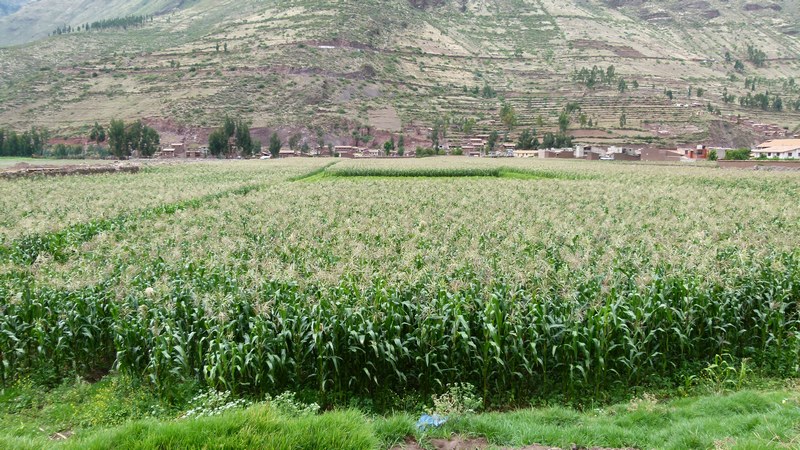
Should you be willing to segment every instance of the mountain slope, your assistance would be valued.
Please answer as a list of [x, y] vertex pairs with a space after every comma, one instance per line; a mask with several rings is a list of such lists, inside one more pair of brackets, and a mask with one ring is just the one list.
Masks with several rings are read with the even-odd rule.
[[74, 27], [100, 20], [136, 15], [152, 14], [166, 11], [183, 3], [179, 0], [5, 0], [0, 3], [0, 46], [16, 45], [45, 37], [58, 27], [70, 26]]
[[[603, 142], [660, 142], [714, 140], [713, 130], [728, 128], [728, 113], [793, 129], [800, 124], [800, 115], [787, 104], [800, 96], [794, 78], [800, 76], [797, 6], [794, 2], [710, 1], [498, 0], [334, 0], [200, 0], [159, 16], [142, 28], [71, 33], [16, 48], [0, 49], [0, 122], [23, 126], [31, 123], [72, 130], [98, 119], [147, 117], [157, 125], [175, 132], [216, 125], [225, 114], [250, 118], [256, 127], [298, 130], [311, 142], [318, 133], [340, 143], [360, 125], [370, 126], [373, 135], [406, 127], [411, 139], [425, 140], [424, 128], [445, 117], [452, 123], [474, 117], [480, 130], [505, 129], [498, 121], [499, 106], [505, 102], [516, 107], [520, 127], [536, 126], [539, 131], [557, 128], [558, 115], [568, 102], [578, 102], [587, 124], [579, 125], [579, 114], [573, 114], [570, 132], [584, 140]], [[767, 91], [786, 100], [784, 111], [763, 110], [723, 101], [725, 91], [737, 97]], [[604, 71], [613, 64], [617, 76], [613, 82], [589, 87], [573, 78], [576, 71], [596, 65]], [[748, 46], [766, 52], [763, 68], [748, 61]], [[757, 90], [745, 89], [745, 79], [758, 78]], [[620, 93], [618, 78], [626, 80], [627, 88]], [[458, 137], [460, 127], [451, 126], [451, 137]], [[742, 60], [744, 67], [736, 71], [734, 61]]]

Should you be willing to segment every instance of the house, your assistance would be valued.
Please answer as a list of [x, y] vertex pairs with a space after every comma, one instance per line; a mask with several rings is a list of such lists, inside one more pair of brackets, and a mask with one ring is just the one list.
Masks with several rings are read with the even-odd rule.
[[777, 139], [765, 142], [755, 147], [752, 151], [752, 155], [755, 157], [760, 157], [784, 159], [800, 159], [800, 139]]
[[334, 146], [334, 155], [337, 155], [342, 158], [353, 158], [355, 153], [357, 149], [351, 146]]
[[708, 159], [708, 155], [709, 151], [705, 145], [697, 145], [696, 148], [690, 149], [683, 149], [685, 159], [690, 160]]
[[680, 161], [683, 155], [679, 152], [673, 149], [657, 148], [649, 147], [640, 149], [640, 155], [641, 161]]
[[514, 150], [513, 153], [514, 157], [519, 158], [538, 158], [539, 156], [539, 150]]
[[290, 149], [283, 148], [279, 150], [278, 157], [281, 158], [288, 158], [297, 156], [295, 151]]
[[189, 158], [199, 158], [203, 157], [203, 153], [200, 148], [197, 144], [192, 144], [194, 145], [190, 145], [186, 150], [186, 155], [184, 156], [188, 159]]
[[162, 149], [159, 155], [157, 155], [161, 158], [174, 158], [175, 156], [175, 149], [171, 147], [167, 147], [167, 148]]
[[174, 155], [172, 156], [180, 156], [184, 154], [185, 154], [185, 152], [186, 148], [184, 143], [174, 143], [170, 144], [170, 146], [174, 151]]

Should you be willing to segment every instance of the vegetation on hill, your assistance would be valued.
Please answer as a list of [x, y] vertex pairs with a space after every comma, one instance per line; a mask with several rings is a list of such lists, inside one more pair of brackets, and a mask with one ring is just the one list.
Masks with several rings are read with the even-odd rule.
[[132, 16], [96, 21], [76, 26], [67, 25], [58, 27], [50, 34], [59, 35], [67, 33], [108, 29], [111, 28], [119, 28], [126, 29], [129, 27], [144, 25], [147, 21], [152, 21], [154, 17], [141, 15], [139, 16]]
[[[679, 2], [664, 2], [662, 11], [651, 11], [649, 4], [589, 2], [429, 2], [413, 4], [406, 0], [349, 2], [291, 1], [264, 2], [199, 0], [166, 14], [155, 15], [141, 27], [56, 36], [24, 47], [0, 50], [3, 72], [9, 74], [7, 86], [0, 93], [0, 120], [22, 131], [33, 123], [69, 134], [84, 123], [107, 122], [111, 110], [124, 119], [153, 118], [163, 124], [214, 128], [228, 115], [249, 121], [255, 137], [265, 141], [280, 128], [282, 140], [300, 132], [302, 142], [315, 142], [321, 133], [326, 143], [351, 145], [354, 132], [369, 127], [371, 140], [361, 143], [377, 148], [402, 129], [411, 146], [434, 146], [426, 131], [441, 121], [448, 124], [439, 144], [448, 145], [471, 133], [505, 132], [516, 140], [523, 129], [557, 133], [562, 105], [579, 100], [584, 117], [580, 139], [598, 142], [653, 142], [659, 144], [704, 139], [711, 123], [732, 114], [793, 129], [800, 120], [797, 109], [790, 107], [800, 95], [792, 80], [798, 75], [799, 40], [781, 25], [795, 7], [787, 4], [781, 12], [766, 10], [757, 13], [712, 1], [690, 21], [665, 20], [680, 11]], [[759, 92], [769, 91], [769, 108], [735, 102], [751, 91], [741, 86], [743, 78], [758, 79]], [[113, 17], [146, 16], [155, 12], [148, 2], [149, 12], [118, 9], [114, 16], [65, 22], [79, 25]], [[501, 119], [504, 105], [516, 111], [513, 125]], [[725, 146], [749, 145], [753, 142], [713, 142]], [[689, 107], [702, 96], [702, 109]], [[748, 63], [734, 68], [737, 60]], [[760, 28], [776, 32], [757, 33]]]

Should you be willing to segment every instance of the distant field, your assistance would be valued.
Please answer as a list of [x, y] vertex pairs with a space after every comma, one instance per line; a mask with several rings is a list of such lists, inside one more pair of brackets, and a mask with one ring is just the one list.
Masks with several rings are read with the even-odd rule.
[[313, 160], [225, 162], [149, 168], [140, 174], [0, 181], [3, 215], [0, 275], [0, 297], [11, 299], [0, 318], [1, 381], [8, 384], [29, 373], [52, 377], [103, 374], [113, 367], [168, 392], [189, 381], [247, 396], [288, 390], [307, 392], [326, 404], [364, 397], [388, 409], [405, 397], [439, 392], [451, 382], [469, 382], [490, 405], [499, 406], [546, 398], [574, 401], [643, 386], [682, 386], [715, 361], [735, 365], [744, 360], [759, 373], [781, 377], [797, 376], [800, 334], [797, 300], [800, 296], [800, 235], [789, 231], [800, 221], [798, 174], [570, 161], [437, 158], [399, 161]]
[[24, 163], [32, 165], [43, 165], [54, 166], [67, 165], [90, 164], [96, 164], [111, 163], [114, 161], [106, 160], [84, 160], [66, 159], [62, 160], [54, 159], [27, 158], [7, 157], [0, 157], [0, 170], [8, 168], [20, 163]]

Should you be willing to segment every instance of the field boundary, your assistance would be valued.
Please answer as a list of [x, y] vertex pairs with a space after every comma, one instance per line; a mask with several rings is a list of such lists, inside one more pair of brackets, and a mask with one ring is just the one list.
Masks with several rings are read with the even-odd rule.
[[321, 169], [300, 177], [290, 180], [294, 181], [317, 181], [327, 178], [351, 178], [355, 179], [362, 178], [416, 178], [420, 179], [429, 178], [502, 178], [522, 180], [534, 180], [551, 179], [574, 180], [587, 179], [592, 177], [582, 174], [572, 174], [564, 172], [532, 169], [528, 170], [506, 167], [484, 168], [448, 169], [424, 168], [399, 169], [395, 168], [341, 168], [334, 170], [327, 170], [336, 163], [333, 163]]
[[314, 181], [320, 178], [324, 178], [327, 169], [337, 164], [340, 161], [336, 161], [327, 164], [324, 166], [302, 175], [297, 176], [289, 178], [289, 182], [304, 181]]

